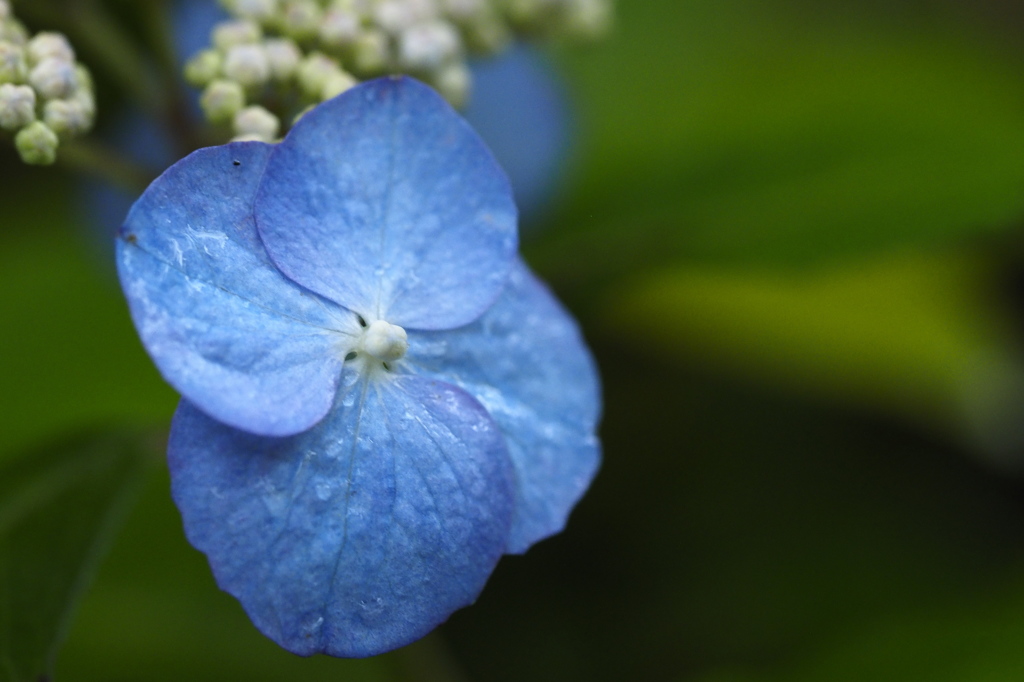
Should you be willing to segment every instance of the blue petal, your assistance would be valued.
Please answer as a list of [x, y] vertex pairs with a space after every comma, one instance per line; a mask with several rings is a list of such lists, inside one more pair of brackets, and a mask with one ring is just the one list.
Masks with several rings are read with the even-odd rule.
[[271, 258], [283, 272], [300, 284], [370, 319], [384, 319], [407, 328], [444, 329], [464, 325], [479, 316], [500, 293], [517, 247], [516, 212], [508, 180], [477, 135], [432, 89], [411, 79], [396, 76], [362, 84], [306, 114], [273, 153], [256, 200], [257, 225]]
[[200, 150], [173, 166], [152, 184], [133, 207], [118, 237], [117, 252], [119, 275], [142, 341], [167, 380], [191, 401], [212, 416], [234, 426], [265, 435], [289, 435], [309, 428], [326, 414], [333, 401], [345, 351], [341, 346], [359, 330], [354, 316], [286, 279], [272, 266], [259, 240], [251, 214], [252, 201], [271, 148], [254, 142]]
[[497, 55], [471, 62], [472, 98], [463, 115], [485, 141], [509, 176], [521, 215], [527, 219], [538, 214], [552, 196], [566, 168], [567, 157], [572, 140], [569, 107], [564, 89], [551, 66], [538, 49], [520, 43]]
[[256, 626], [283, 647], [302, 656], [320, 652], [343, 657], [372, 656], [417, 640], [446, 619], [453, 611], [474, 601], [504, 550], [514, 505], [513, 475], [503, 437], [479, 403], [458, 388], [428, 379], [391, 376], [383, 382], [367, 381], [349, 372], [335, 410], [311, 431], [284, 440], [258, 437], [219, 424], [183, 401], [172, 425], [169, 453], [174, 498], [180, 509], [189, 541], [207, 555], [219, 586], [238, 598]]
[[469, 326], [449, 332], [410, 332], [407, 367], [416, 374], [435, 377], [462, 387], [482, 403], [506, 436], [518, 483], [517, 507], [507, 552], [520, 554], [538, 541], [560, 531], [574, 506], [587, 489], [600, 463], [600, 445], [595, 433], [600, 414], [600, 387], [595, 365], [573, 319], [519, 259], [500, 298], [482, 317]]

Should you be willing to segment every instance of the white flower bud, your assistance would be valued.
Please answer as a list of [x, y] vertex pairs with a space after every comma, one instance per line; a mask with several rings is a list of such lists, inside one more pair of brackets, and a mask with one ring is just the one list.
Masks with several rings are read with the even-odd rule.
[[35, 91], [27, 85], [16, 85], [8, 83], [0, 86], [0, 128], [10, 131], [17, 130], [35, 121], [36, 117], [35, 113], [36, 99]]
[[373, 19], [376, 25], [392, 35], [396, 35], [416, 22], [416, 17], [404, 0], [382, 0], [373, 8]]
[[28, 76], [28, 69], [23, 47], [6, 41], [0, 41], [0, 83], [24, 83]]
[[87, 67], [80, 63], [76, 63], [75, 68], [77, 83], [78, 92], [85, 90], [91, 94], [94, 88], [94, 84], [92, 76]]
[[296, 74], [299, 86], [303, 93], [309, 98], [320, 100], [326, 84], [332, 76], [341, 72], [340, 66], [334, 59], [315, 51], [309, 55], [299, 66]]
[[286, 4], [283, 19], [283, 31], [285, 35], [297, 41], [302, 42], [313, 39], [317, 36], [322, 16], [322, 9], [315, 0], [291, 0]]
[[232, 10], [237, 16], [262, 23], [267, 22], [274, 18], [279, 9], [279, 4], [278, 0], [234, 0]]
[[73, 49], [64, 34], [53, 32], [40, 32], [31, 39], [26, 46], [29, 63], [33, 65], [37, 64], [48, 58], [54, 58], [69, 62], [74, 62], [75, 56]]
[[463, 108], [468, 101], [471, 83], [471, 74], [465, 64], [461, 62], [452, 62], [435, 73], [433, 80], [433, 84], [446, 100], [456, 108]]
[[200, 105], [209, 121], [213, 123], [226, 123], [231, 121], [236, 113], [245, 105], [245, 94], [242, 86], [235, 82], [218, 79], [209, 84], [200, 98]]
[[22, 24], [15, 19], [11, 18], [6, 20], [0, 20], [0, 40], [10, 42], [21, 46], [25, 45], [28, 39], [28, 33]]
[[376, 74], [386, 70], [390, 61], [390, 49], [387, 35], [378, 30], [365, 30], [356, 41], [352, 48], [352, 68], [358, 75]]
[[400, 326], [391, 324], [383, 320], [376, 320], [365, 329], [359, 342], [359, 349], [376, 359], [386, 362], [391, 362], [403, 358], [408, 349], [408, 339], [406, 331]]
[[262, 38], [262, 29], [255, 22], [244, 20], [233, 20], [219, 23], [214, 28], [212, 34], [212, 42], [217, 49], [226, 52], [231, 48], [238, 45], [253, 44], [259, 42]]
[[302, 57], [301, 51], [291, 39], [268, 39], [263, 45], [269, 66], [271, 78], [278, 81], [287, 81], [294, 76]]
[[588, 39], [596, 39], [608, 33], [612, 24], [613, 15], [611, 3], [607, 0], [568, 0], [565, 12], [564, 23], [566, 32], [573, 36]]
[[224, 60], [223, 68], [224, 76], [239, 83], [244, 87], [251, 88], [264, 84], [270, 78], [270, 65], [262, 45], [256, 44], [247, 44], [243, 45], [237, 45], [229, 49]]
[[330, 9], [334, 9], [355, 14], [361, 19], [369, 19], [372, 13], [373, 6], [377, 0], [331, 0], [330, 5]]
[[469, 21], [488, 9], [485, 0], [443, 0], [442, 5], [442, 9], [445, 14], [460, 23]]
[[310, 104], [304, 108], [292, 118], [292, 124], [293, 126], [302, 118], [308, 113], [313, 110], [317, 106], [314, 104]]
[[419, 24], [402, 31], [399, 41], [399, 61], [404, 68], [423, 71], [436, 69], [460, 53], [461, 45], [459, 37], [452, 25], [444, 21], [433, 21], [428, 23]]
[[235, 140], [253, 140], [267, 142], [273, 142], [279, 134], [280, 122], [276, 116], [262, 106], [254, 105], [242, 109], [234, 116], [233, 125], [236, 135]]
[[25, 164], [38, 165], [49, 165], [55, 162], [59, 143], [57, 135], [41, 121], [35, 121], [19, 131], [15, 137], [15, 146]]
[[440, 17], [440, 6], [438, 0], [405, 0], [407, 6], [407, 10], [413, 18], [415, 23], [423, 23]]
[[74, 64], [55, 57], [47, 57], [40, 62], [29, 72], [29, 82], [39, 95], [46, 99], [57, 99], [69, 97], [76, 89], [78, 80]]
[[96, 109], [95, 99], [91, 89], [80, 88], [76, 92], [71, 100], [76, 101], [88, 117], [90, 122], [89, 126], [90, 128], [95, 117]]
[[359, 82], [350, 74], [340, 69], [328, 75], [323, 85], [320, 98], [324, 101], [331, 99], [341, 94], [356, 85]]
[[51, 100], [44, 105], [43, 122], [58, 135], [70, 136], [77, 135], [87, 132], [93, 123], [92, 116], [86, 105], [82, 100], [77, 98], [68, 100]]
[[359, 35], [362, 28], [359, 16], [354, 11], [335, 8], [331, 8], [325, 14], [319, 28], [319, 40], [326, 47], [336, 49], [345, 47], [352, 44]]
[[204, 87], [222, 74], [223, 62], [223, 56], [219, 51], [212, 49], [206, 49], [197, 53], [189, 59], [184, 68], [184, 75], [187, 82], [196, 87]]

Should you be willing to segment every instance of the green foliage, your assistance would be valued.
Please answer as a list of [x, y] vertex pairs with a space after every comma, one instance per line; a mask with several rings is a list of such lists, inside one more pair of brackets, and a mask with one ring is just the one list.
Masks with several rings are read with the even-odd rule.
[[321, 656], [305, 659], [286, 652], [257, 631], [234, 598], [218, 589], [203, 555], [191, 547], [184, 537], [180, 516], [169, 496], [169, 477], [164, 466], [150, 478], [135, 509], [105, 562], [93, 587], [84, 598], [71, 633], [58, 659], [56, 680], [110, 682], [168, 682], [218, 680], [268, 682], [299, 680], [306, 682], [386, 682], [408, 678], [396, 674], [405, 653], [366, 660], [340, 660]]
[[52, 673], [57, 648], [65, 636], [73, 609], [91, 578], [113, 535], [128, 511], [148, 466], [147, 456], [137, 437], [103, 435], [83, 437], [55, 444], [7, 462], [0, 470], [0, 680], [7, 682], [35, 682]]
[[3, 433], [0, 456], [21, 450], [64, 431], [95, 423], [167, 424], [178, 397], [161, 379], [139, 343], [110, 265], [100, 258], [84, 227], [76, 227], [67, 203], [74, 190], [62, 181], [33, 173], [4, 185], [4, 218], [0, 235], [0, 319], [4, 328], [0, 338], [0, 374], [9, 390], [0, 391], [0, 427]]
[[717, 671], [698, 678], [696, 682], [856, 682], [869, 679], [875, 682], [904, 682], [911, 679], [932, 682], [1016, 682], [1024, 677], [1024, 650], [1020, 645], [1024, 635], [1024, 593], [1018, 584], [999, 585], [984, 595], [971, 600], [960, 600], [873, 620], [848, 633], [829, 642], [804, 659], [784, 666], [778, 671], [768, 674], [734, 671]]
[[551, 220], [552, 232], [531, 252], [546, 273], [584, 283], [604, 282], [641, 267], [696, 261], [748, 265], [806, 265], [908, 245], [947, 244], [975, 234], [1002, 231], [1024, 212], [1024, 75], [1013, 50], [995, 47], [993, 38], [959, 17], [899, 22], [895, 18], [844, 2], [842, 11], [797, 11], [787, 2], [697, 0], [692, 2], [624, 3], [615, 38], [598, 50], [565, 55], [589, 140], [571, 202]]
[[937, 428], [992, 457], [1016, 457], [1024, 435], [1019, 425], [1024, 418], [1024, 364], [1009, 338], [1007, 317], [990, 299], [990, 275], [983, 260], [970, 255], [908, 253], [811, 272], [787, 273], [707, 268], [681, 268], [643, 275], [621, 287], [604, 313], [608, 329], [636, 350], [671, 364], [705, 366], [875, 410], [888, 410]]

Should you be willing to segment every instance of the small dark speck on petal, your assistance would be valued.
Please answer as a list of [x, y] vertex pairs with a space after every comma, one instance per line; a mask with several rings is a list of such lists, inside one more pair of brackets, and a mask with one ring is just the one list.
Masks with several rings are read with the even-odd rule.
[[127, 233], [124, 237], [125, 241], [132, 245], [137, 244], [138, 239], [136, 235], [132, 233]]
[[233, 163], [234, 167], [235, 165], [236, 167], [241, 165], [241, 162], [237, 160], [234, 160]]

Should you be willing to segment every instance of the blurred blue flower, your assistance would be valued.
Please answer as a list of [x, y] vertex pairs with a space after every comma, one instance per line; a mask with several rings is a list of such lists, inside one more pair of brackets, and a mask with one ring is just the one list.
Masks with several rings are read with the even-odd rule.
[[463, 115], [485, 141], [510, 177], [521, 214], [528, 219], [538, 216], [553, 196], [565, 171], [573, 137], [570, 123], [571, 117], [565, 89], [541, 51], [519, 43], [496, 56], [470, 61], [473, 82], [471, 100]]
[[190, 541], [207, 555], [219, 585], [238, 598], [258, 629], [293, 653], [367, 657], [412, 642], [475, 599], [503, 553], [519, 553], [561, 528], [599, 466], [599, 389], [595, 368], [574, 322], [516, 255], [516, 212], [507, 179], [473, 130], [430, 89], [405, 77], [366, 83], [310, 112], [279, 145], [240, 143], [197, 151], [165, 172], [133, 206], [117, 244], [120, 277], [142, 340], [167, 380], [185, 395], [172, 424], [169, 446], [173, 491]]

